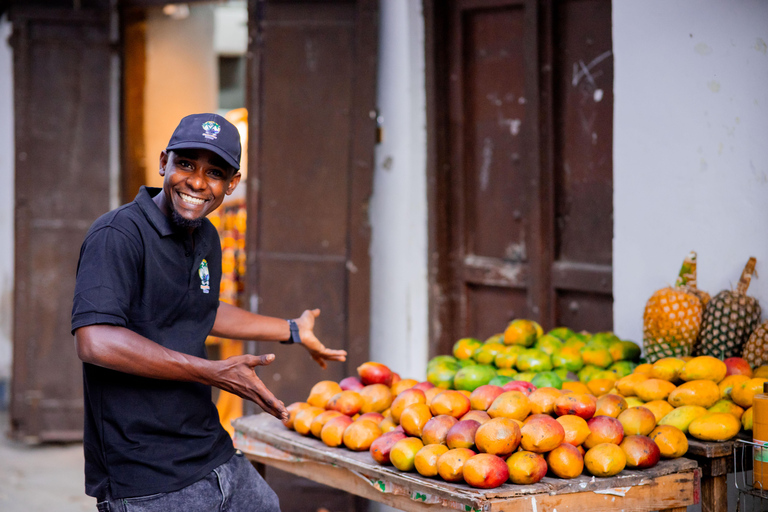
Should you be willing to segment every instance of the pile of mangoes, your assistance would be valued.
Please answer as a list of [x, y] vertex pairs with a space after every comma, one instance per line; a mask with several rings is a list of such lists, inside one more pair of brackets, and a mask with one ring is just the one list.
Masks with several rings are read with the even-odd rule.
[[753, 371], [746, 360], [736, 356], [723, 361], [711, 356], [676, 358], [672, 357], [659, 359], [653, 364], [641, 364], [629, 375], [615, 381], [610, 391], [625, 397], [630, 406], [648, 409], [653, 413], [659, 425], [673, 425], [695, 438], [706, 441], [723, 441], [733, 438], [741, 429], [752, 430], [752, 407], [755, 394], [763, 393], [763, 384], [768, 381], [768, 366], [761, 366]]
[[576, 333], [567, 327], [559, 327], [545, 334], [535, 321], [520, 319], [511, 322], [502, 333], [492, 336], [484, 342], [474, 338], [462, 338], [453, 345], [453, 355], [441, 355], [430, 360], [427, 369], [427, 380], [436, 386], [447, 389], [472, 390], [481, 385], [492, 383], [498, 386], [513, 380], [522, 380], [531, 382], [538, 387], [560, 387], [565, 380], [616, 379], [630, 374], [636, 366], [641, 354], [641, 348], [633, 342], [622, 340], [610, 332], [589, 333], [585, 332]]
[[662, 458], [677, 458], [687, 451], [687, 438], [681, 430], [671, 425], [656, 425], [655, 415], [648, 409], [640, 407], [630, 408], [627, 400], [620, 395], [607, 393], [597, 399], [583, 382], [563, 381], [560, 389], [550, 386], [540, 387], [526, 381], [509, 381], [502, 385], [482, 384], [470, 391], [445, 389], [430, 382], [401, 378], [384, 365], [369, 361], [358, 368], [358, 376], [348, 377], [339, 382], [322, 381], [314, 385], [306, 401], [288, 405], [290, 415], [285, 425], [303, 435], [313, 435], [331, 447], [343, 447], [356, 451], [368, 450], [374, 460], [381, 464], [390, 464], [402, 471], [415, 471], [426, 477], [438, 477], [449, 482], [464, 482], [476, 488], [493, 488], [508, 482], [515, 484], [533, 484], [548, 475], [559, 478], [574, 478], [585, 472], [598, 477], [614, 476], [625, 468], [642, 469], [652, 467]]

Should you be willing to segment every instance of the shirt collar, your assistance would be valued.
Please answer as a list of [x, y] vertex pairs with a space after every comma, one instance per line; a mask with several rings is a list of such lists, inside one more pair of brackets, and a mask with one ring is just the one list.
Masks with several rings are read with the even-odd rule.
[[135, 200], [150, 223], [161, 236], [168, 236], [173, 234], [174, 230], [170, 220], [163, 214], [153, 200], [153, 197], [157, 195], [161, 190], [160, 188], [141, 186], [140, 190]]

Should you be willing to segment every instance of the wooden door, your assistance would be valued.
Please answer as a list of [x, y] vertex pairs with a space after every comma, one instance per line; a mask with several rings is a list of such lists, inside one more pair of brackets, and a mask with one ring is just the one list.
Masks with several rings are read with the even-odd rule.
[[595, 331], [610, 329], [612, 320], [611, 248], [612, 244], [612, 90], [611, 9], [609, 0], [572, 0], [557, 2], [530, 0], [453, 0], [449, 2], [427, 2], [427, 46], [429, 67], [430, 179], [432, 270], [432, 353], [449, 353], [453, 342], [464, 335], [484, 338], [503, 330], [509, 319], [534, 318], [547, 329], [559, 325]]
[[[333, 363], [323, 372], [301, 347], [270, 344], [256, 347], [257, 352], [275, 352], [275, 363], [257, 371], [266, 384], [283, 402], [305, 401], [313, 384], [321, 380], [339, 380], [354, 373], [357, 366], [367, 360], [369, 339], [369, 230], [367, 208], [372, 185], [375, 136], [375, 85], [377, 38], [377, 0], [361, 0], [357, 2], [250, 2], [249, 120], [249, 167], [248, 181], [247, 282], [251, 309], [270, 316], [293, 317], [309, 306], [322, 308], [315, 332], [327, 346], [346, 349], [349, 355], [346, 364]], [[359, 498], [267, 468], [267, 481], [278, 492], [283, 510], [314, 511], [322, 507], [332, 510], [359, 510], [365, 507]]]
[[34, 8], [14, 8], [11, 12], [13, 25], [15, 137], [15, 237], [14, 353], [10, 417], [12, 436], [31, 441], [68, 441], [82, 438], [83, 415], [81, 366], [69, 331], [76, 270], [80, 246], [87, 230], [96, 218], [109, 209], [110, 161], [110, 96], [112, 48], [110, 42], [108, 11]]

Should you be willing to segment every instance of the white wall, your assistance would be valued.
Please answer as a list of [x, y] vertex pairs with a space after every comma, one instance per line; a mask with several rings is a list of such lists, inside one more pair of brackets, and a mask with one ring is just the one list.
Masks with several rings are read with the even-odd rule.
[[749, 256], [756, 256], [759, 278], [753, 279], [749, 292], [760, 300], [768, 312], [768, 86], [768, 2], [757, 0], [722, 1], [718, 0], [629, 0], [613, 2], [613, 41], [615, 70], [614, 159], [614, 326], [619, 336], [641, 341], [643, 306], [654, 290], [673, 283], [685, 254], [697, 250], [699, 287], [713, 294], [735, 285]]
[[[425, 379], [428, 348], [427, 204], [426, 181], [426, 113], [424, 71], [424, 22], [420, 0], [388, 0], [380, 4], [380, 23], [377, 103], [384, 132], [383, 141], [376, 147], [373, 194], [370, 204], [370, 220], [372, 229], [371, 254], [371, 327], [370, 359], [387, 365], [404, 378]], [[383, 504], [372, 503], [371, 511], [382, 512], [396, 510]]]
[[424, 65], [424, 24], [420, 0], [388, 0], [381, 3], [380, 22], [378, 85], [378, 104], [384, 131], [383, 141], [376, 149], [373, 195], [370, 205], [370, 218], [372, 227], [371, 258], [371, 359], [386, 364], [405, 377], [424, 379], [427, 357], [428, 319], [427, 296], [426, 128]]
[[[3, 185], [0, 189], [0, 245], [3, 249], [4, 262], [0, 267], [0, 381], [9, 379], [12, 359], [12, 329], [13, 307], [14, 255], [14, 139], [13, 131], [14, 123], [13, 98], [12, 52], [8, 42], [11, 32], [11, 24], [4, 15], [0, 21], [0, 116], [4, 121], [0, 126], [0, 181]], [[0, 396], [0, 404], [4, 397]]]

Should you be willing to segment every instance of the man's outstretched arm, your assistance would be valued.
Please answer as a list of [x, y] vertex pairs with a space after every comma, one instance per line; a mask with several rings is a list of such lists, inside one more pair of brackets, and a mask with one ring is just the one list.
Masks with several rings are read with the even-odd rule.
[[283, 403], [272, 394], [254, 372], [254, 367], [271, 363], [274, 359], [274, 354], [234, 356], [217, 362], [170, 350], [124, 327], [98, 324], [79, 328], [74, 332], [78, 357], [84, 362], [134, 375], [150, 378], [203, 383], [227, 391], [254, 402], [266, 412], [280, 419], [287, 418], [287, 412]]
[[[290, 332], [288, 322], [283, 319], [254, 314], [226, 303], [220, 302], [211, 335], [227, 338], [245, 340], [274, 341], [281, 341], [290, 339]], [[345, 361], [347, 353], [343, 350], [335, 350], [326, 348], [318, 339], [313, 332], [316, 317], [321, 313], [319, 309], [305, 310], [301, 316], [295, 320], [298, 327], [302, 346], [309, 351], [312, 358], [323, 368], [327, 367], [326, 361]]]

